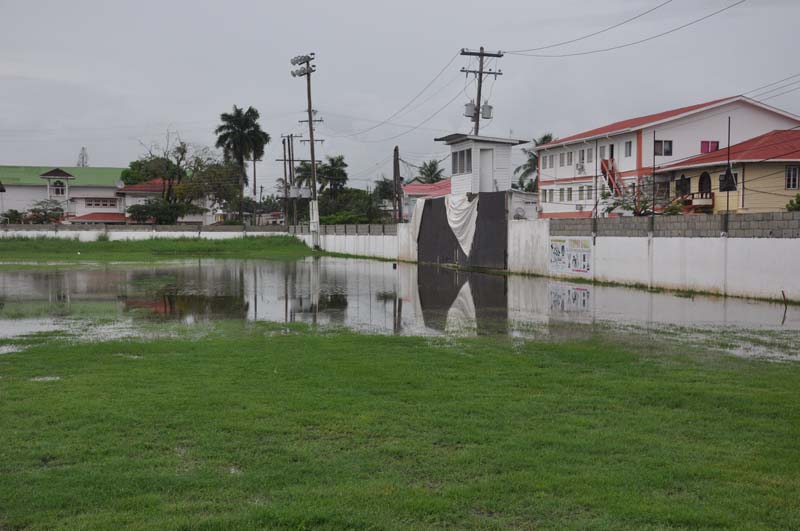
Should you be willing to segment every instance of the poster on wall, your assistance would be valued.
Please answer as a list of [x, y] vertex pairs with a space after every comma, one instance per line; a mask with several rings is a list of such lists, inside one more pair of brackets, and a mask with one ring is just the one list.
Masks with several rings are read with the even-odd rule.
[[591, 238], [575, 237], [577, 238], [566, 237], [562, 238], [550, 238], [550, 272], [553, 274], [572, 274], [585, 275], [591, 273], [592, 255], [592, 251]]

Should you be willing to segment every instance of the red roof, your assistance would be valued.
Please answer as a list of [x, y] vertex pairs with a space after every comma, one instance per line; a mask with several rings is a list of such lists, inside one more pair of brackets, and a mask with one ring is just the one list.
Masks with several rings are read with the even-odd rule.
[[[730, 161], [735, 162], [762, 161], [766, 160], [795, 161], [800, 160], [800, 130], [793, 129], [789, 130], [776, 130], [747, 140], [731, 146], [730, 151]], [[723, 148], [714, 152], [700, 155], [662, 167], [668, 169], [726, 164], [728, 159], [728, 148]]]
[[729, 97], [708, 102], [675, 109], [658, 113], [627, 119], [563, 138], [537, 148], [539, 149], [571, 142], [583, 139], [597, 137], [632, 130], [637, 130], [648, 124], [658, 122], [667, 119], [676, 117], [730, 100], [734, 100], [739, 97]]
[[441, 197], [450, 194], [451, 190], [451, 183], [450, 179], [445, 179], [438, 182], [429, 184], [423, 183], [411, 183], [403, 186], [403, 191], [405, 195], [412, 195], [420, 197]]
[[156, 178], [147, 181], [125, 186], [118, 191], [123, 192], [153, 193], [160, 193], [164, 190], [165, 180], [161, 178]]
[[123, 223], [127, 221], [125, 214], [121, 213], [92, 213], [69, 218], [70, 221], [84, 221], [107, 222], [121, 222]]

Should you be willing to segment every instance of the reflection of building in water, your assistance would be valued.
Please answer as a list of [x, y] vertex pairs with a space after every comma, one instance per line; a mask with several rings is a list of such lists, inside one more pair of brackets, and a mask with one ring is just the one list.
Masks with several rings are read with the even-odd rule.
[[590, 323], [596, 320], [700, 326], [708, 324], [730, 324], [800, 329], [800, 313], [789, 307], [785, 322], [783, 305], [752, 301], [699, 296], [690, 298], [619, 287], [594, 286], [566, 281], [512, 275], [508, 277], [429, 266], [322, 257], [292, 262], [269, 261], [197, 260], [150, 266], [111, 265], [94, 269], [0, 271], [0, 317], [85, 315], [178, 318], [188, 320], [237, 319], [343, 325], [357, 329], [405, 334], [470, 333], [520, 333], [532, 325], [566, 322]]

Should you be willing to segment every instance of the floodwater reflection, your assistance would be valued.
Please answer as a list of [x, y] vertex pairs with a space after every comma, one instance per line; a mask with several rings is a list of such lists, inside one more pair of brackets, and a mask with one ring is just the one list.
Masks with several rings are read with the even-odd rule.
[[30, 326], [31, 321], [70, 317], [105, 319], [166, 320], [199, 323], [222, 319], [303, 323], [342, 326], [358, 330], [409, 335], [456, 334], [460, 335], [523, 334], [529, 327], [559, 323], [615, 322], [620, 324], [677, 325], [690, 327], [731, 326], [754, 329], [800, 330], [800, 308], [764, 302], [701, 296], [688, 297], [616, 287], [596, 286], [549, 279], [459, 271], [442, 267], [323, 257], [290, 262], [219, 260], [192, 260], [146, 266], [115, 264], [85, 268], [0, 270], [0, 337]]

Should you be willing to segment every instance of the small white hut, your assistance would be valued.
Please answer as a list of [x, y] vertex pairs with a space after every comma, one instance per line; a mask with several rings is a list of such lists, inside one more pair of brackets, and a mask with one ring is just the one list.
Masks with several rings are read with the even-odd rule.
[[513, 146], [525, 144], [526, 140], [470, 135], [471, 134], [454, 133], [434, 140], [444, 142], [451, 147], [451, 162], [452, 166], [451, 193], [455, 195], [462, 195], [468, 193], [493, 192], [510, 190], [512, 182], [511, 151]]

